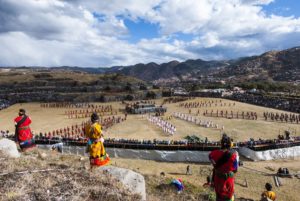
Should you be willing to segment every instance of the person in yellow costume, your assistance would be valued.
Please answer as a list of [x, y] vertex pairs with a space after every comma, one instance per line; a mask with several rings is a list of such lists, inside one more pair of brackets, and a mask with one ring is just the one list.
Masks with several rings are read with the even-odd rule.
[[276, 195], [274, 191], [272, 191], [272, 185], [270, 183], [266, 183], [265, 185], [266, 191], [263, 192], [261, 196], [262, 196], [262, 200], [266, 200], [266, 199], [274, 201], [276, 200]]
[[85, 134], [88, 139], [88, 151], [90, 155], [90, 164], [92, 167], [95, 166], [103, 166], [109, 164], [110, 160], [109, 156], [106, 152], [104, 146], [104, 142], [101, 125], [99, 123], [99, 117], [96, 112], [91, 115], [91, 123], [87, 124], [85, 128]]

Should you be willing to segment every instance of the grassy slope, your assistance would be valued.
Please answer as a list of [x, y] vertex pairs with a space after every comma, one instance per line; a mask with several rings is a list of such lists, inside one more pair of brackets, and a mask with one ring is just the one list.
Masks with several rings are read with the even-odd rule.
[[26, 155], [22, 155], [20, 159], [4, 159], [2, 154], [0, 166], [1, 172], [13, 172], [31, 170], [52, 169], [56, 169], [55, 171], [39, 172], [33, 173], [27, 172], [23, 174], [11, 174], [0, 176], [0, 200], [51, 200], [72, 200], [76, 201], [87, 200], [102, 200], [113, 201], [122, 200], [133, 201], [138, 200], [139, 196], [132, 194], [121, 184], [108, 175], [95, 172], [90, 172], [87, 167], [88, 160], [81, 160], [75, 156], [58, 155], [54, 153], [47, 153], [48, 155], [46, 159], [39, 158], [39, 149]]

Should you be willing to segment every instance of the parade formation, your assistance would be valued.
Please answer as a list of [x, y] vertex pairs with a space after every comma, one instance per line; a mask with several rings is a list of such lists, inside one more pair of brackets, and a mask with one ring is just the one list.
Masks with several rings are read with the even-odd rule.
[[149, 114], [147, 118], [148, 121], [155, 125], [163, 130], [163, 132], [169, 135], [174, 135], [176, 131], [176, 127], [170, 123], [166, 121], [165, 122], [162, 118], [155, 116], [153, 116]]
[[225, 128], [222, 124], [221, 126], [217, 124], [212, 121], [201, 119], [195, 116], [188, 114], [181, 113], [177, 112], [176, 111], [173, 115], [174, 117], [185, 121], [190, 122], [205, 128], [211, 128], [224, 130]]
[[[69, 121], [79, 121], [76, 119], [83, 119], [81, 123], [74, 123], [61, 128], [56, 128], [51, 131], [37, 133], [33, 133], [30, 128], [31, 120], [24, 109], [20, 109], [18, 115], [15, 119], [15, 133], [14, 138], [22, 152], [28, 151], [33, 148], [39, 143], [46, 144], [58, 143], [62, 142], [65, 146], [79, 146], [86, 147], [86, 152], [89, 156], [89, 162], [92, 171], [93, 168], [110, 164], [112, 160], [106, 151], [106, 147], [115, 148], [173, 151], [189, 150], [194, 151], [209, 151], [209, 159], [213, 167], [213, 172], [205, 186], [214, 189], [217, 201], [233, 201], [235, 193], [235, 179], [239, 164], [239, 156], [236, 148], [246, 147], [255, 151], [262, 151], [274, 147], [278, 148], [296, 146], [300, 143], [300, 137], [295, 136], [297, 131], [287, 131], [283, 134], [279, 134], [277, 139], [253, 139], [242, 141], [235, 141], [226, 133], [225, 126], [219, 122], [215, 124], [214, 119], [220, 119], [224, 118], [229, 120], [233, 119], [264, 121], [270, 121], [279, 123], [298, 124], [299, 115], [290, 113], [261, 112], [253, 111], [234, 110], [233, 107], [236, 107], [236, 102], [229, 102], [220, 100], [197, 101], [188, 99], [178, 105], [176, 104], [183, 99], [163, 101], [166, 103], [173, 104], [185, 112], [169, 112], [166, 116], [165, 112], [161, 113], [153, 111], [148, 114], [131, 114], [130, 119], [137, 115], [136, 121], [139, 119], [157, 127], [161, 129], [162, 137], [173, 137], [177, 135], [178, 131], [173, 119], [177, 119], [194, 124], [200, 127], [207, 128], [217, 132], [223, 134], [220, 141], [206, 139], [196, 142], [186, 139], [177, 140], [165, 139], [153, 139], [155, 140], [143, 139], [111, 138], [107, 130], [117, 124], [124, 122], [128, 119], [127, 111], [114, 108], [111, 104], [103, 105], [84, 103], [49, 103], [41, 104], [40, 107], [46, 109], [50, 108], [64, 110], [63, 117]], [[275, 198], [275, 195], [270, 185], [266, 184], [267, 191], [263, 192], [262, 197], [268, 197]], [[10, 138], [10, 131], [1, 131], [1, 136]], [[187, 175], [193, 175], [188, 164]], [[184, 188], [178, 188], [178, 193], [184, 192]], [[192, 108], [197, 108], [196, 113], [191, 112]], [[149, 104], [153, 102], [145, 102], [137, 105]], [[183, 186], [183, 180], [179, 179], [174, 179], [180, 181]], [[176, 182], [171, 182], [171, 186], [177, 184]], [[217, 107], [217, 109], [205, 109], [210, 108]]]

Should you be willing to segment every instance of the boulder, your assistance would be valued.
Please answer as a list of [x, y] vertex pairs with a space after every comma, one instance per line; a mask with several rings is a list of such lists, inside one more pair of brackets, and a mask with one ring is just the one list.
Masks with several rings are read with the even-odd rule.
[[106, 172], [119, 181], [133, 193], [140, 194], [141, 196], [141, 200], [144, 201], [146, 200], [146, 193], [145, 180], [143, 176], [142, 175], [131, 170], [126, 169], [113, 166], [105, 166], [100, 168], [101, 171]]
[[6, 156], [12, 158], [16, 158], [20, 157], [20, 153], [18, 151], [16, 143], [14, 141], [7, 139], [6, 140], [5, 138], [0, 140], [0, 152], [1, 152]]

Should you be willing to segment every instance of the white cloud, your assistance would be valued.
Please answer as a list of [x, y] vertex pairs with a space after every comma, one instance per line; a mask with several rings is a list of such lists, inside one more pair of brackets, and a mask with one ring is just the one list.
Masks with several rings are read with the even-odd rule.
[[[96, 66], [129, 65], [142, 62], [167, 62], [171, 60], [181, 60], [202, 58], [207, 59], [223, 59], [256, 54], [272, 49], [280, 49], [300, 45], [300, 19], [295, 17], [285, 17], [274, 15], [267, 15], [261, 5], [271, 4], [273, 0], [146, 0], [106, 0], [96, 1], [74, 0], [25, 0], [21, 2], [17, 0], [0, 0], [0, 60], [0, 65], [34, 65], [57, 66], [61, 65]], [[159, 27], [160, 38], [142, 39], [135, 44], [129, 42], [131, 31], [126, 27], [125, 18], [136, 21], [143, 20], [149, 23], [156, 23]], [[177, 33], [191, 34], [192, 41], [186, 41], [176, 38]]]
[[241, 3], [255, 5], [266, 5], [271, 4], [269, 3], [276, 1], [274, 0], [241, 0]]

